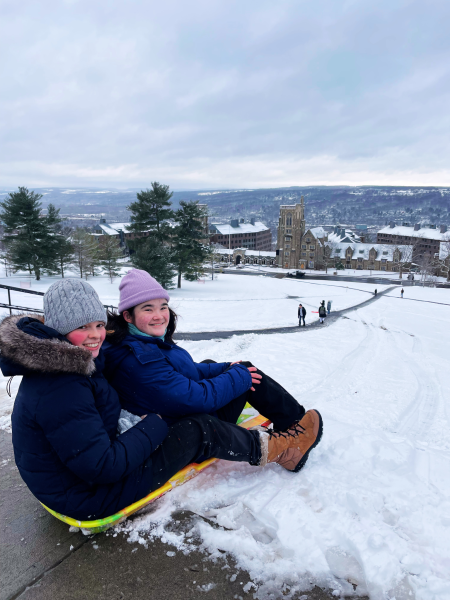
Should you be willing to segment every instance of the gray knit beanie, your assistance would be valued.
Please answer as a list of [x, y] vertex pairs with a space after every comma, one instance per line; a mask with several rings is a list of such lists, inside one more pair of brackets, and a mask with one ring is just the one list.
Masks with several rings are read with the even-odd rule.
[[80, 279], [61, 279], [50, 286], [44, 296], [44, 307], [45, 325], [54, 329], [64, 335], [88, 323], [98, 321], [102, 321], [106, 324], [107, 320], [106, 311], [93, 287], [86, 282]]

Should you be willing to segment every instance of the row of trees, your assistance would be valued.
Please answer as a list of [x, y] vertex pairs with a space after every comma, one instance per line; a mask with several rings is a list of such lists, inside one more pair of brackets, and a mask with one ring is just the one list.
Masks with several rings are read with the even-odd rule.
[[98, 244], [94, 237], [85, 229], [74, 229], [61, 227], [62, 220], [59, 215], [60, 210], [49, 204], [46, 216], [42, 215], [41, 195], [21, 186], [18, 192], [10, 193], [0, 205], [2, 209], [0, 216], [4, 230], [2, 255], [6, 272], [24, 270], [35, 276], [38, 281], [42, 274], [59, 274], [64, 278], [67, 268], [73, 268], [83, 277], [98, 274], [100, 269], [112, 279], [119, 274], [119, 260], [124, 256], [118, 242], [114, 238], [106, 239], [104, 243]]
[[181, 287], [181, 278], [192, 281], [199, 279], [204, 273], [205, 262], [211, 255], [210, 247], [207, 242], [207, 233], [205, 229], [206, 210], [196, 202], [180, 202], [179, 210], [173, 210], [171, 201], [172, 195], [168, 186], [153, 182], [151, 189], [144, 190], [137, 194], [137, 200], [127, 207], [131, 214], [129, 230], [137, 235], [129, 244], [132, 250], [131, 259], [133, 266], [148, 271], [165, 288], [172, 288], [174, 275], [177, 275], [177, 287]]
[[[4, 226], [3, 247], [2, 253], [6, 271], [26, 270], [39, 280], [42, 274], [60, 274], [63, 278], [68, 268], [75, 269], [82, 278], [97, 275], [100, 269], [110, 277], [111, 281], [120, 273], [120, 261], [125, 256], [117, 237], [105, 235], [97, 237], [85, 229], [64, 228], [58, 210], [50, 203], [46, 215], [42, 215], [41, 195], [20, 186], [18, 192], [10, 193], [0, 205], [2, 209], [0, 216]], [[172, 287], [174, 276], [177, 275], [177, 285], [181, 288], [181, 278], [194, 281], [204, 274], [204, 265], [210, 254], [205, 227], [207, 215], [203, 207], [196, 202], [181, 202], [178, 210], [172, 210], [171, 194], [168, 186], [153, 182], [151, 188], [137, 193], [137, 200], [127, 207], [131, 214], [131, 223], [127, 232], [135, 234], [132, 239], [127, 238], [132, 265], [148, 271], [166, 288]]]

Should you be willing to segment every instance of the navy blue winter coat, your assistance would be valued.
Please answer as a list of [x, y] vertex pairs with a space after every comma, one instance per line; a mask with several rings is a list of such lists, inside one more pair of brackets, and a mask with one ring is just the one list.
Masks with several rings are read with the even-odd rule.
[[134, 335], [128, 335], [121, 343], [104, 342], [104, 350], [106, 357], [106, 366], [105, 375], [119, 394], [123, 407], [131, 413], [141, 415], [151, 411], [160, 414], [169, 424], [174, 420], [190, 414], [201, 413], [211, 414], [251, 388], [251, 376], [247, 368], [238, 364], [230, 367], [230, 363], [195, 363], [189, 353], [175, 344], [165, 342], [157, 338]]
[[39, 501], [56, 511], [79, 520], [102, 518], [113, 514], [148, 494], [152, 486], [151, 454], [167, 435], [167, 424], [154, 413], [123, 434], [117, 437], [116, 430], [121, 406], [117, 393], [108, 383], [102, 373], [104, 359], [101, 354], [94, 360], [88, 351], [70, 344], [66, 338], [34, 318], [13, 316], [4, 320], [0, 326], [0, 368], [5, 376], [23, 375], [12, 415], [13, 442], [16, 464], [24, 481]]

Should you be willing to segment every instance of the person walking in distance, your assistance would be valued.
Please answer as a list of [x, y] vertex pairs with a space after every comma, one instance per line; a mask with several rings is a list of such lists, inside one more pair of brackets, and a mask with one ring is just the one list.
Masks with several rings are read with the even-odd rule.
[[319, 312], [319, 320], [321, 324], [323, 324], [327, 313], [326, 310], [325, 306], [325, 302], [324, 300], [320, 303], [318, 314]]
[[376, 298], [377, 294], [377, 290], [375, 287], [374, 295]]
[[304, 308], [302, 304], [299, 304], [298, 311], [299, 326], [301, 326], [302, 319], [303, 321], [303, 326], [306, 326], [305, 320], [306, 312], [305, 306]]
[[331, 308], [332, 302], [330, 299], [327, 303], [327, 314], [329, 315], [331, 312]]
[[401, 292], [401, 297], [402, 299], [404, 294], [404, 290], [402, 287]]

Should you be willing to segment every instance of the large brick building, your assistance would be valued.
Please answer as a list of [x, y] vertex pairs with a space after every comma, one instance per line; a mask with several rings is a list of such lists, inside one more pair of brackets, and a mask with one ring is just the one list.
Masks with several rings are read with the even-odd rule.
[[414, 260], [419, 260], [426, 255], [433, 257], [440, 252], [440, 243], [449, 240], [450, 236], [445, 225], [442, 225], [438, 230], [435, 226], [429, 227], [422, 227], [419, 223], [413, 227], [408, 225], [398, 226], [391, 222], [389, 226], [382, 229], [377, 233], [377, 243], [381, 244], [398, 245], [410, 245], [414, 246]]
[[250, 222], [246, 222], [242, 219], [231, 220], [230, 224], [209, 224], [210, 242], [221, 246], [228, 249], [243, 248], [259, 251], [270, 251], [272, 248], [272, 235], [270, 229], [262, 223], [252, 218]]

